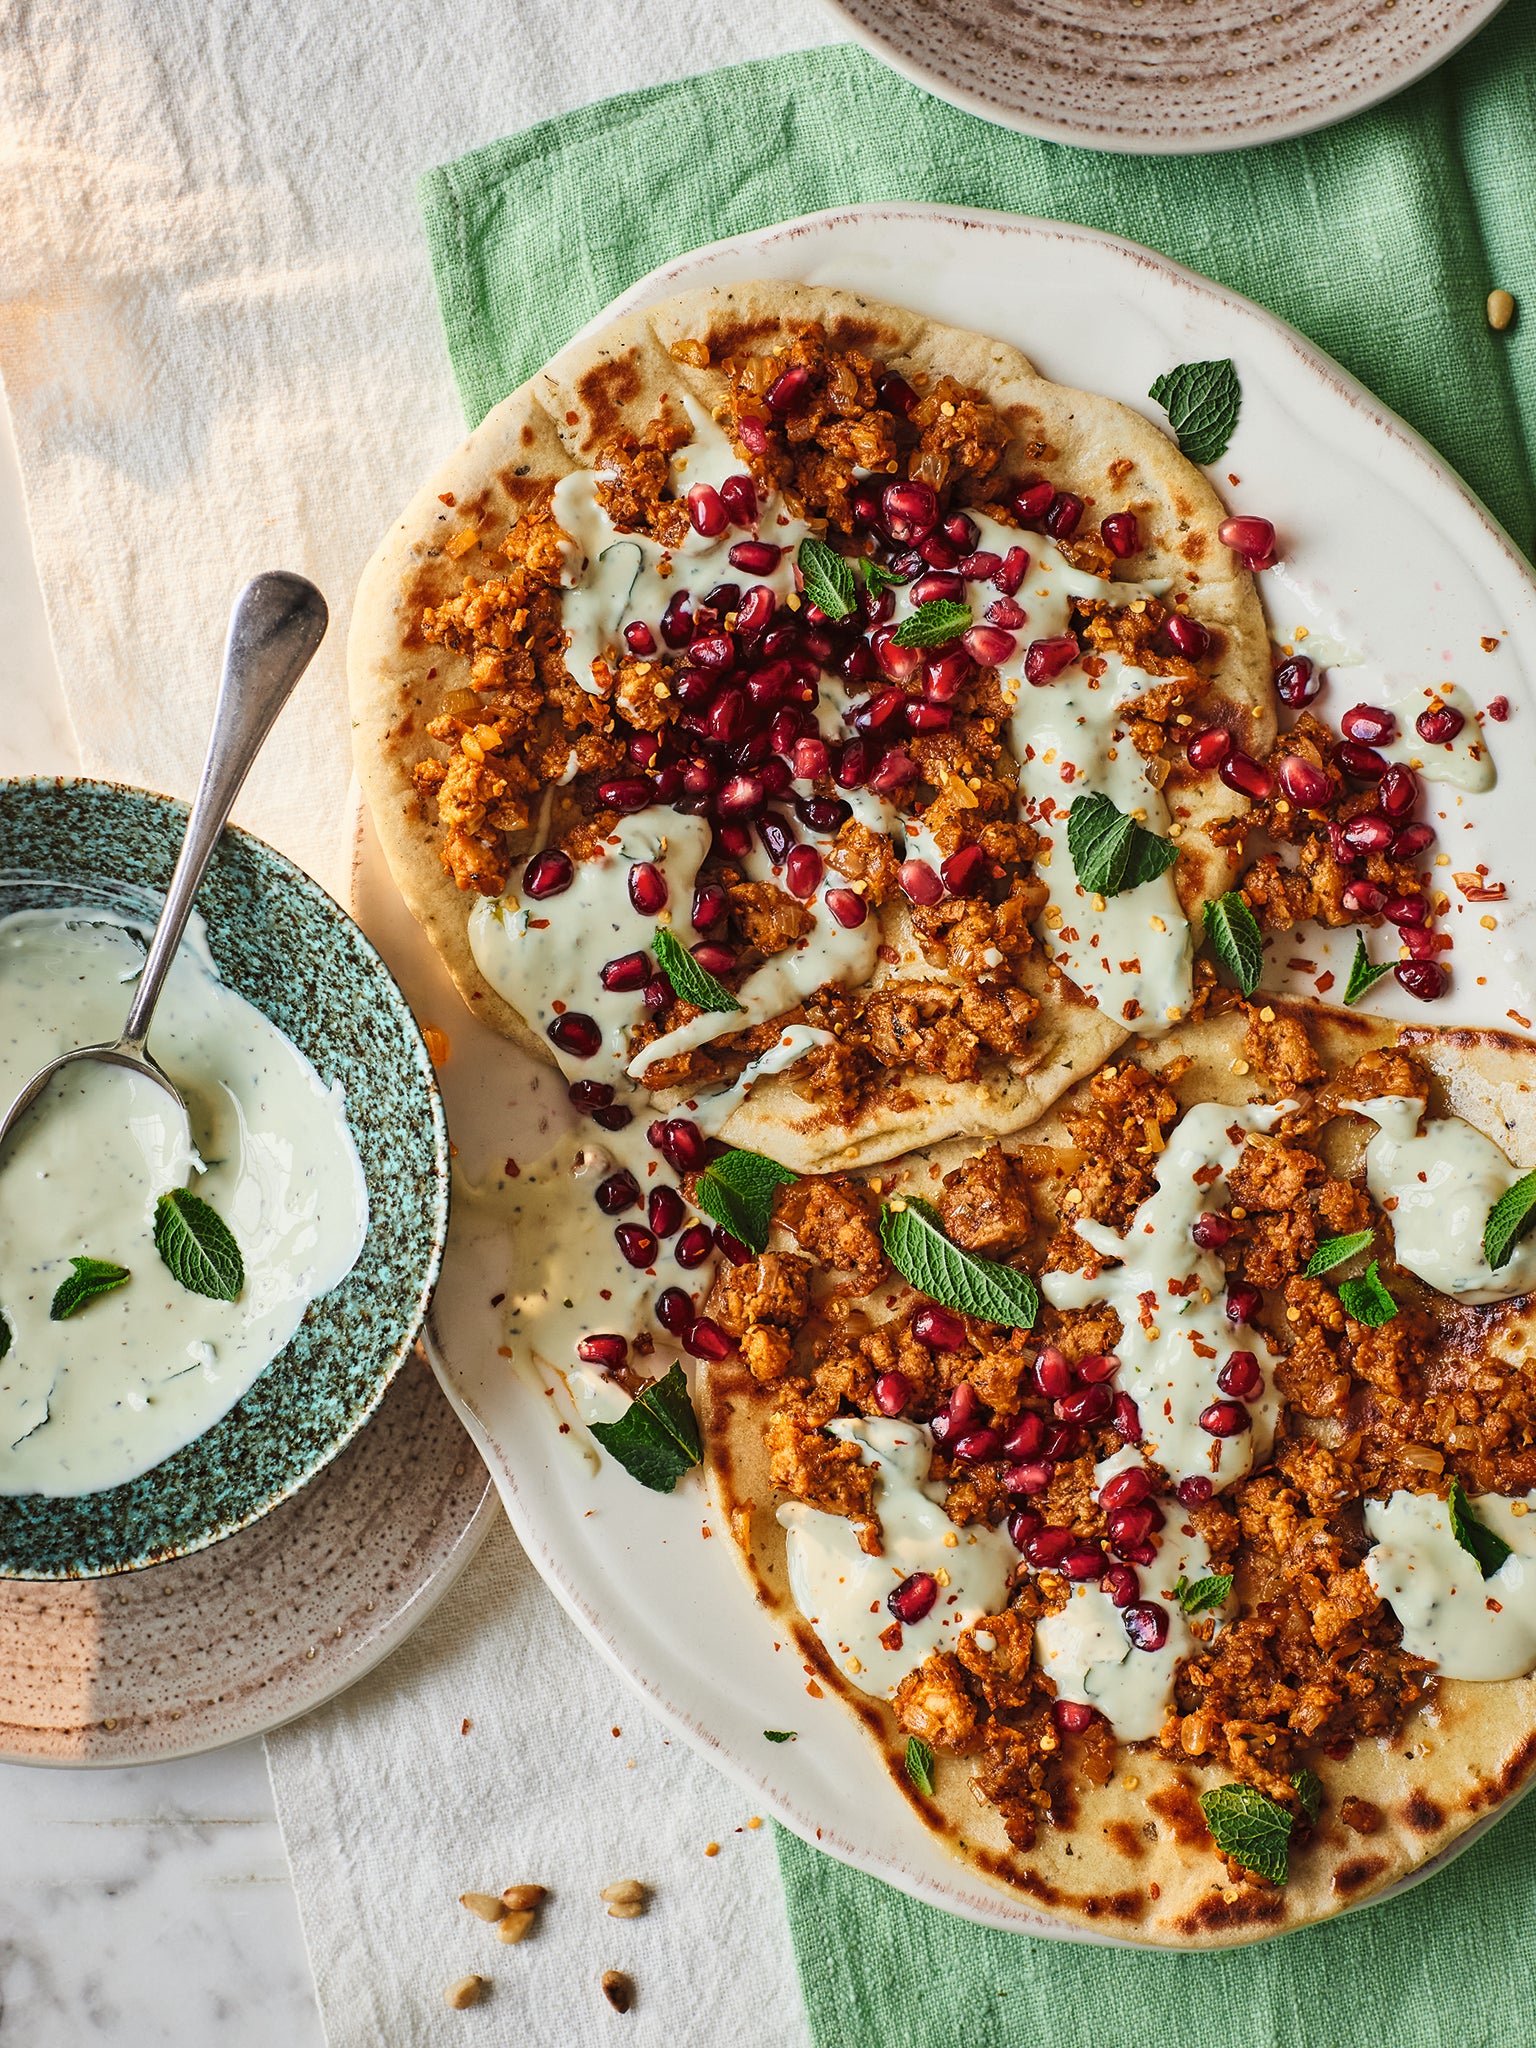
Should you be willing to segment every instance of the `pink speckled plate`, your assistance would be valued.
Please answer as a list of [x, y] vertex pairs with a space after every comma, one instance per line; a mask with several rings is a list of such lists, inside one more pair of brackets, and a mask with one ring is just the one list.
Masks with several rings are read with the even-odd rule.
[[58, 1765], [116, 1765], [191, 1754], [270, 1729], [317, 1706], [362, 1676], [402, 1641], [445, 1593], [499, 1513], [485, 1467], [418, 1352], [402, 1367], [373, 1417], [344, 1451], [294, 1497], [219, 1545], [131, 1574], [79, 1581], [0, 1581], [0, 1760]]
[[1193, 154], [1270, 142], [1323, 128], [1399, 92], [1444, 61], [1496, 13], [1503, 0], [830, 0], [856, 37], [887, 63], [928, 90], [986, 119], [1052, 140], [1105, 150], [1149, 154]]

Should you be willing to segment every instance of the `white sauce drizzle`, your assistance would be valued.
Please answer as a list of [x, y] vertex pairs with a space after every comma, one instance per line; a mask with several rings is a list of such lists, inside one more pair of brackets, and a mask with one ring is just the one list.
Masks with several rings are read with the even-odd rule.
[[[0, 1494], [65, 1497], [100, 1491], [137, 1477], [206, 1431], [229, 1410], [294, 1334], [309, 1303], [340, 1283], [356, 1262], [367, 1232], [368, 1193], [339, 1086], [327, 1087], [302, 1053], [255, 1007], [221, 981], [197, 926], [173, 965], [156, 1015], [152, 1050], [190, 1104], [191, 1128], [162, 1089], [121, 1070], [79, 1065], [53, 1084], [8, 1146], [0, 1176], [0, 1308], [13, 1340], [0, 1368]], [[99, 909], [26, 911], [0, 921], [0, 1001], [5, 1019], [0, 1094], [6, 1101], [43, 1063], [73, 1046], [116, 1039], [143, 953], [141, 940]], [[190, 1183], [229, 1225], [241, 1248], [247, 1282], [235, 1303], [215, 1301], [179, 1286], [153, 1247], [154, 1207], [160, 1195]], [[130, 1281], [57, 1323], [48, 1311], [78, 1254], [126, 1265]]]
[[[1235, 1107], [1199, 1103], [1185, 1112], [1158, 1159], [1156, 1191], [1139, 1207], [1124, 1238], [1102, 1224], [1079, 1218], [1075, 1230], [1095, 1252], [1124, 1262], [1094, 1277], [1058, 1272], [1043, 1274], [1040, 1288], [1055, 1307], [1072, 1310], [1104, 1303], [1114, 1308], [1122, 1323], [1116, 1384], [1137, 1402], [1146, 1455], [1166, 1468], [1175, 1483], [1187, 1476], [1209, 1476], [1219, 1490], [1244, 1476], [1269, 1450], [1280, 1402], [1268, 1361], [1274, 1357], [1262, 1332], [1228, 1322], [1224, 1307], [1225, 1270], [1219, 1253], [1197, 1247], [1190, 1232], [1199, 1213], [1224, 1208], [1231, 1197], [1226, 1182], [1248, 1132], [1267, 1132], [1294, 1104]], [[1265, 1390], [1247, 1404], [1252, 1427], [1231, 1438], [1215, 1439], [1198, 1426], [1199, 1413], [1222, 1396], [1216, 1380], [1230, 1355], [1239, 1350], [1251, 1351], [1265, 1370]], [[1214, 1166], [1215, 1178], [1194, 1179]]]
[[748, 1064], [732, 1086], [700, 1099], [693, 1107], [693, 1118], [708, 1135], [718, 1134], [736, 1109], [740, 1107], [759, 1078], [784, 1071], [816, 1047], [836, 1043], [835, 1034], [804, 1025], [787, 1027], [776, 1044]]
[[1416, 1136], [1426, 1103], [1414, 1097], [1383, 1097], [1344, 1105], [1377, 1122], [1378, 1132], [1366, 1148], [1367, 1183], [1372, 1197], [1391, 1217], [1397, 1261], [1435, 1289], [1470, 1305], [1500, 1301], [1536, 1289], [1536, 1242], [1529, 1237], [1517, 1244], [1507, 1263], [1495, 1272], [1486, 1264], [1481, 1243], [1491, 1206], [1523, 1175], [1492, 1140], [1459, 1118], [1429, 1118]]
[[[873, 1503], [883, 1531], [884, 1554], [874, 1558], [860, 1550], [853, 1522], [797, 1501], [781, 1504], [777, 1518], [786, 1531], [791, 1595], [838, 1667], [864, 1692], [889, 1698], [903, 1679], [936, 1649], [950, 1649], [978, 1617], [1002, 1611], [1017, 1553], [1005, 1534], [982, 1525], [958, 1530], [943, 1510], [944, 1484], [928, 1481], [933, 1441], [924, 1425], [847, 1417], [830, 1423], [829, 1433], [859, 1445], [863, 1462], [878, 1471]], [[933, 1607], [920, 1622], [902, 1626], [900, 1648], [889, 1650], [878, 1639], [894, 1622], [885, 1600], [896, 1586], [915, 1571], [947, 1574]]]
[[[1367, 1500], [1364, 1520], [1375, 1545], [1363, 1561], [1367, 1577], [1402, 1625], [1404, 1647], [1410, 1654], [1433, 1660], [1446, 1677], [1482, 1681], [1510, 1679], [1536, 1668], [1536, 1513], [1515, 1514], [1515, 1501], [1489, 1494], [1470, 1502], [1478, 1519], [1510, 1545], [1514, 1554], [1486, 1580], [1476, 1560], [1458, 1544], [1451, 1529], [1448, 1504], [1429, 1494], [1394, 1492], [1385, 1502]], [[1520, 1505], [1529, 1508], [1536, 1496], [1526, 1495]]]
[[[1381, 691], [1385, 706], [1393, 711], [1398, 721], [1398, 738], [1375, 749], [1389, 760], [1408, 764], [1426, 780], [1443, 783], [1474, 794], [1493, 789], [1498, 775], [1473, 703], [1466, 691], [1456, 684], [1426, 685], [1409, 681]], [[1464, 726], [1452, 741], [1438, 744], [1427, 743], [1416, 731], [1414, 721], [1426, 708], [1451, 707], [1463, 713]]]

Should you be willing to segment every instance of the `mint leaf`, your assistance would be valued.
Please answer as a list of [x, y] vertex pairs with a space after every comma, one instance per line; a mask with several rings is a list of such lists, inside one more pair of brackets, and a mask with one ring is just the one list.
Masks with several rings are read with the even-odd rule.
[[763, 1730], [764, 1738], [772, 1743], [780, 1744], [797, 1739], [797, 1731]]
[[1241, 394], [1239, 381], [1231, 358], [1182, 364], [1156, 378], [1148, 395], [1165, 410], [1183, 453], [1194, 463], [1205, 466], [1217, 460], [1227, 447], [1240, 415]]
[[821, 538], [809, 534], [800, 542], [797, 558], [802, 577], [805, 596], [832, 620], [843, 620], [853, 611], [855, 600], [854, 572], [851, 563]]
[[1357, 1322], [1376, 1329], [1393, 1319], [1398, 1313], [1397, 1303], [1380, 1279], [1377, 1261], [1371, 1260], [1362, 1278], [1345, 1280], [1338, 1288], [1338, 1298], [1346, 1313]]
[[1260, 929], [1251, 909], [1238, 891], [1229, 891], [1208, 905], [1205, 915], [1205, 932], [1219, 961], [1231, 972], [1242, 994], [1249, 997], [1257, 986], [1263, 970], [1263, 949]]
[[1232, 1784], [1199, 1794], [1199, 1805], [1219, 1850], [1245, 1868], [1275, 1884], [1285, 1884], [1288, 1873], [1288, 1849], [1294, 1816], [1276, 1801], [1249, 1785]]
[[173, 1190], [158, 1198], [155, 1215], [154, 1243], [164, 1263], [183, 1288], [209, 1298], [231, 1302], [237, 1299], [245, 1284], [245, 1271], [239, 1246], [226, 1224], [209, 1203], [187, 1190]]
[[918, 1790], [931, 1797], [934, 1792], [933, 1774], [934, 1764], [934, 1753], [931, 1747], [919, 1737], [911, 1736], [908, 1742], [905, 1755], [905, 1767], [908, 1777]]
[[1346, 1005], [1353, 1005], [1380, 980], [1392, 971], [1392, 963], [1371, 964], [1366, 948], [1363, 934], [1357, 932], [1357, 945], [1343, 1000]]
[[1121, 812], [1109, 797], [1099, 794], [1079, 795], [1070, 808], [1067, 829], [1068, 851], [1078, 881], [1085, 890], [1108, 898], [1166, 873], [1178, 859], [1178, 849]]
[[68, 1318], [93, 1299], [123, 1285], [130, 1277], [129, 1269], [115, 1263], [84, 1256], [70, 1258], [73, 1272], [55, 1291], [50, 1308], [50, 1319], [56, 1321]]
[[665, 1377], [646, 1386], [622, 1418], [612, 1423], [591, 1423], [591, 1435], [639, 1482], [652, 1490], [670, 1493], [687, 1470], [701, 1462], [702, 1450], [698, 1426], [680, 1363], [675, 1362]]
[[881, 1212], [880, 1241], [893, 1265], [914, 1287], [942, 1306], [1001, 1325], [1027, 1330], [1032, 1327], [1040, 1309], [1037, 1290], [1028, 1276], [1007, 1265], [985, 1259], [956, 1245], [945, 1233], [936, 1210], [920, 1197], [906, 1197], [903, 1204], [887, 1203]]
[[1497, 1572], [1511, 1554], [1511, 1546], [1477, 1519], [1460, 1479], [1455, 1479], [1448, 1500], [1451, 1528], [1458, 1544], [1475, 1559], [1485, 1580]]
[[1315, 1826], [1320, 1812], [1323, 1795], [1323, 1785], [1317, 1774], [1309, 1768], [1304, 1767], [1291, 1776], [1291, 1784], [1296, 1791], [1309, 1823]]
[[743, 1006], [718, 980], [698, 963], [670, 930], [660, 926], [652, 938], [652, 949], [659, 965], [670, 981], [677, 996], [700, 1010], [720, 1013], [742, 1010]]
[[1354, 1257], [1372, 1243], [1374, 1231], [1370, 1229], [1326, 1239], [1317, 1246], [1305, 1269], [1305, 1277], [1316, 1278]]
[[872, 596], [877, 596], [886, 590], [892, 590], [904, 587], [909, 579], [899, 575], [873, 559], [865, 557], [859, 560], [858, 567], [867, 588]]
[[952, 641], [973, 624], [973, 616], [969, 605], [956, 600], [935, 599], [919, 605], [911, 615], [901, 623], [892, 637], [895, 645], [904, 648], [934, 648]]
[[1523, 1176], [1498, 1199], [1489, 1211], [1483, 1234], [1484, 1257], [1491, 1270], [1497, 1270], [1509, 1261], [1516, 1244], [1536, 1219], [1536, 1170]]
[[799, 1176], [764, 1156], [747, 1150], [733, 1150], [710, 1162], [693, 1192], [696, 1204], [756, 1253], [761, 1253], [767, 1246], [774, 1197], [778, 1187], [794, 1183]]
[[1176, 1583], [1174, 1592], [1184, 1613], [1192, 1615], [1221, 1606], [1231, 1593], [1234, 1575], [1227, 1573], [1207, 1576], [1192, 1582], [1181, 1576]]

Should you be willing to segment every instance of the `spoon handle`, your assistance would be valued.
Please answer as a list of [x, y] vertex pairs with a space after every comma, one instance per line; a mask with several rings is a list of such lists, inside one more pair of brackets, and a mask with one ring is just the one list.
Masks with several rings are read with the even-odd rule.
[[239, 594], [232, 612], [226, 642], [220, 688], [202, 776], [177, 862], [119, 1046], [141, 1052], [163, 983], [177, 950], [207, 867], [241, 787], [273, 723], [317, 649], [328, 625], [327, 605], [317, 587], [296, 574], [274, 570], [252, 579]]

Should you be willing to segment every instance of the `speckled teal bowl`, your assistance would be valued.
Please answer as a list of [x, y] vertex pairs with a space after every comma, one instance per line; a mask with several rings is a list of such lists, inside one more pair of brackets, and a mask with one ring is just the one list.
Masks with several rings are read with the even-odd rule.
[[[346, 912], [288, 860], [248, 834], [230, 829], [215, 854], [197, 903], [220, 974], [299, 1046], [328, 1083], [340, 1079], [367, 1183], [371, 1219], [360, 1260], [343, 1283], [310, 1307], [293, 1338], [222, 1421], [132, 1483], [78, 1498], [0, 1497], [0, 1576], [37, 1580], [94, 1577], [145, 1567], [202, 1548], [246, 1526], [301, 1487], [351, 1439], [371, 1415], [414, 1342], [438, 1271], [446, 1235], [449, 1194], [447, 1134], [438, 1090], [420, 1030], [387, 968]], [[102, 902], [152, 921], [176, 860], [186, 822], [186, 807], [147, 792], [90, 780], [0, 780], [0, 916], [25, 907]]]

